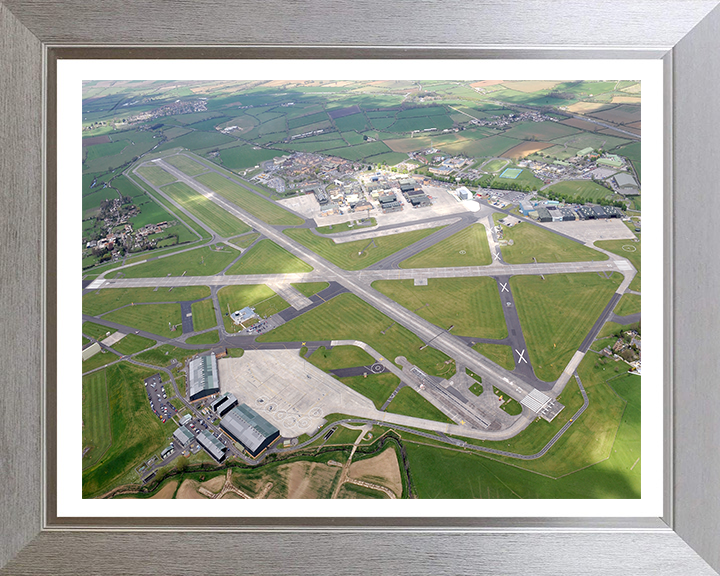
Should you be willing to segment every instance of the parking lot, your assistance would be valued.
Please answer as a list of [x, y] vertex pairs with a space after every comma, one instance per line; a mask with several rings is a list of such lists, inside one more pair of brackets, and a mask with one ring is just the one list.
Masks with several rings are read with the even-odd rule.
[[172, 397], [172, 391], [166, 391], [164, 384], [162, 382], [160, 374], [156, 374], [144, 380], [144, 382], [151, 408], [161, 421], [165, 422], [174, 415], [177, 411], [173, 405], [169, 402], [168, 397]]

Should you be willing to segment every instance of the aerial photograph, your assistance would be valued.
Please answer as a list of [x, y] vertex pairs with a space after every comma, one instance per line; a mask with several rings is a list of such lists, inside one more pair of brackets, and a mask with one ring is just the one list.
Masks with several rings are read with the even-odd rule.
[[641, 83], [636, 80], [419, 80], [83, 81], [82, 94], [82, 497], [89, 499], [641, 499]]

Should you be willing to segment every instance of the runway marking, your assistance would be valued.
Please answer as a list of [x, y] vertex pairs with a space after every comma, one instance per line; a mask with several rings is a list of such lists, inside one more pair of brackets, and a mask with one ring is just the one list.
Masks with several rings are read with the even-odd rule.
[[525, 349], [521, 352], [516, 349], [515, 351], [519, 356], [518, 363], [523, 362], [527, 363], [527, 361], [524, 357]]
[[504, 283], [500, 283], [501, 289], [501, 293], [504, 292], [509, 292], [509, 290], [507, 287], [507, 283], [503, 284]]
[[496, 252], [494, 256], [494, 259], [497, 261], [501, 260], [500, 259], [500, 253], [498, 252]]

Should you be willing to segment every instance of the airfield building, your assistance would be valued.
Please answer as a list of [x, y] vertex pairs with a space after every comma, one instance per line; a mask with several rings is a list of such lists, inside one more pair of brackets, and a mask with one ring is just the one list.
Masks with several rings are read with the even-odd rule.
[[230, 315], [232, 320], [235, 325], [240, 324], [256, 316], [255, 309], [249, 306], [234, 312]]
[[422, 194], [420, 195], [416, 195], [410, 196], [410, 201], [413, 207], [416, 208], [430, 206], [432, 203], [430, 199], [427, 195]]
[[608, 217], [607, 213], [604, 208], [605, 207], [599, 206], [592, 206], [591, 208], [595, 215], [596, 220], [597, 219], [604, 218]]
[[222, 417], [234, 407], [238, 404], [238, 400], [233, 394], [228, 392], [219, 397], [211, 403], [210, 407], [218, 416]]
[[188, 365], [188, 392], [190, 401], [194, 401], [219, 392], [219, 385], [217, 359], [215, 353], [209, 355], [203, 356], [190, 361]]
[[207, 430], [202, 430], [197, 436], [198, 443], [205, 449], [207, 453], [211, 455], [216, 461], [221, 462], [226, 458], [226, 446], [211, 433]]
[[536, 206], [536, 210], [538, 217], [538, 222], [550, 222], [553, 220], [552, 216], [547, 208], [543, 206]]
[[173, 438], [178, 441], [179, 444], [184, 447], [190, 442], [191, 442], [194, 436], [190, 430], [183, 425], [176, 429], [173, 434]]
[[576, 210], [578, 217], [582, 220], [587, 220], [596, 218], [594, 211], [590, 208], [586, 206], [579, 206]]
[[620, 209], [614, 206], [605, 206], [604, 209], [608, 218], [622, 218], [624, 214], [623, 213]]
[[254, 457], [258, 455], [279, 437], [279, 430], [246, 405], [242, 404], [231, 409], [223, 418], [219, 424], [222, 429], [245, 448], [248, 453]]

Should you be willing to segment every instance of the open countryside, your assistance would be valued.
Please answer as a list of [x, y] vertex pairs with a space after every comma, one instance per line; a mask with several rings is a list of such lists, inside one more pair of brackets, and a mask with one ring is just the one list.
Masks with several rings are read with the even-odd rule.
[[292, 498], [360, 499], [457, 498], [640, 498], [641, 262], [640, 85], [634, 81], [273, 81], [87, 81], [83, 83], [82, 240], [82, 492], [84, 498], [243, 499]]

